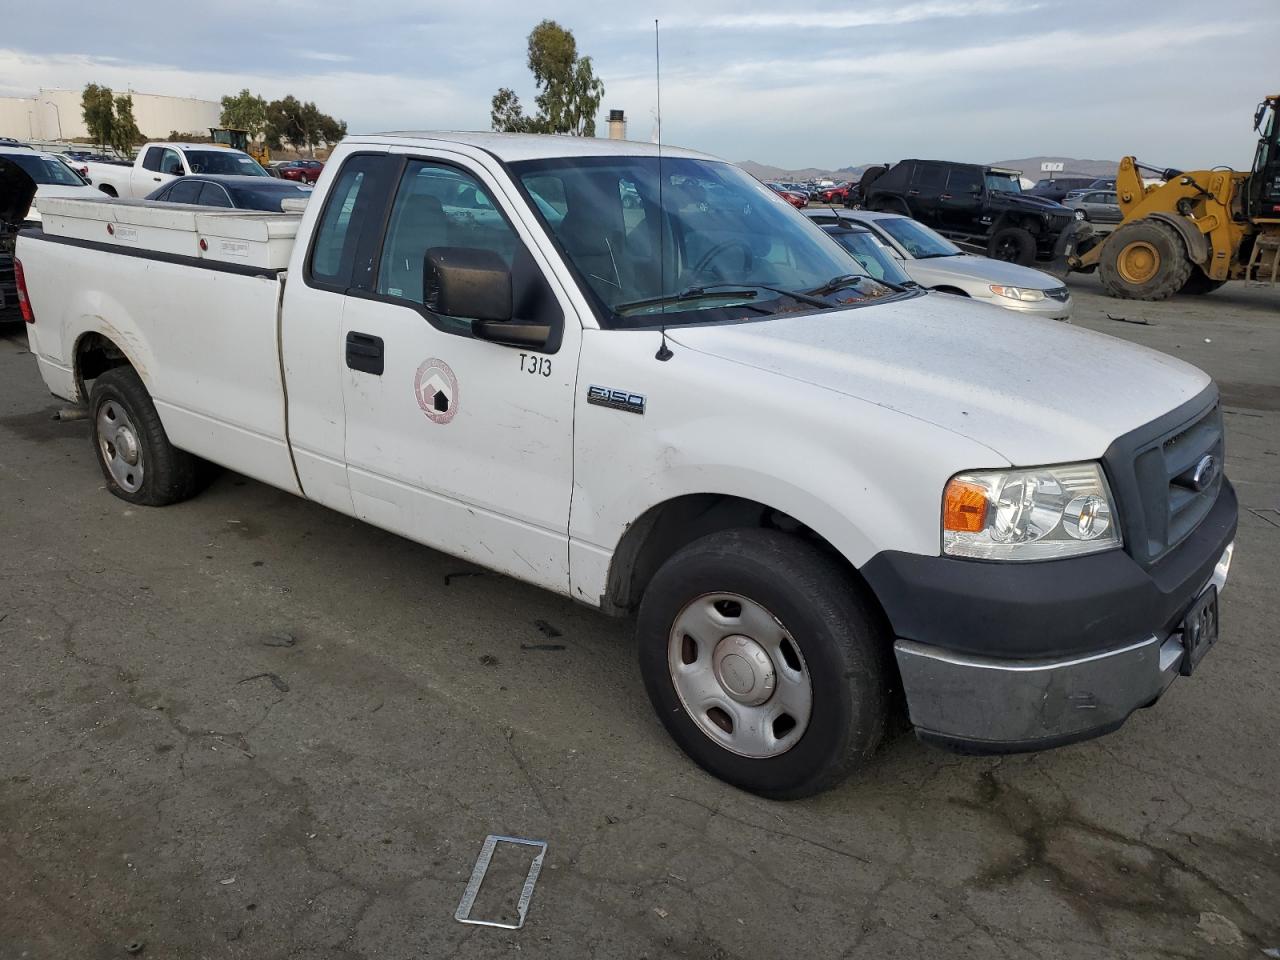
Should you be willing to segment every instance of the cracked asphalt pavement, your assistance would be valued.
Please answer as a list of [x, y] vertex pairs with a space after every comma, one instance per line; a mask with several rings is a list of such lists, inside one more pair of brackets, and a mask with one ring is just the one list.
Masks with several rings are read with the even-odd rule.
[[[703, 775], [669, 744], [640, 686], [630, 627], [224, 471], [197, 499], [168, 509], [133, 508], [105, 493], [82, 422], [57, 422], [20, 327], [0, 330], [0, 958], [396, 958], [505, 956], [631, 958], [1249, 958], [1280, 946], [1280, 724], [1277, 720], [1280, 535], [1280, 292], [1233, 284], [1209, 296], [1150, 305], [1105, 299], [1091, 278], [1075, 278], [1078, 324], [1163, 349], [1201, 365], [1221, 381], [1229, 431], [1228, 467], [1243, 504], [1234, 570], [1222, 601], [1223, 638], [1197, 671], [1113, 736], [1034, 756], [958, 758], [897, 735], [856, 780], [815, 799], [782, 805], [741, 793]], [[484, 837], [492, 832], [546, 840], [550, 848], [522, 931], [461, 926], [452, 917]], [[525, 865], [496, 863], [487, 909], [510, 909]]]

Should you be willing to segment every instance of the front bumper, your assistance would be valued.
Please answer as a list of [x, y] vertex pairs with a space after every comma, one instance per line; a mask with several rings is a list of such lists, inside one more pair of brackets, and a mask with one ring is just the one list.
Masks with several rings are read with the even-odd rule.
[[1181, 626], [1189, 608], [1206, 589], [1225, 585], [1234, 542], [1238, 508], [1233, 488], [1225, 480], [1209, 513], [1185, 539], [1155, 562], [1143, 566], [1121, 549], [1069, 559], [1028, 563], [999, 563], [885, 552], [862, 567], [863, 575], [879, 599], [896, 634], [895, 651], [910, 717], [921, 739], [969, 752], [1012, 752], [1041, 749], [1104, 734], [1118, 727], [1134, 710], [1154, 703], [1180, 670], [1183, 653]]
[[976, 297], [982, 302], [1006, 309], [1034, 316], [1062, 321], [1070, 320], [1073, 309], [1073, 302], [1070, 296], [1064, 301], [1046, 297], [1043, 301], [1022, 301], [998, 296]]
[[[1152, 635], [1123, 647], [1092, 654], [1052, 659], [1016, 660], [961, 655], [900, 638], [895, 644], [895, 653], [908, 701], [911, 720], [920, 739], [963, 752], [1002, 753], [1043, 749], [1105, 734], [1119, 727], [1134, 710], [1153, 704], [1179, 674], [1185, 654], [1181, 631]], [[1226, 546], [1207, 585], [1221, 590], [1227, 579], [1234, 545]]]

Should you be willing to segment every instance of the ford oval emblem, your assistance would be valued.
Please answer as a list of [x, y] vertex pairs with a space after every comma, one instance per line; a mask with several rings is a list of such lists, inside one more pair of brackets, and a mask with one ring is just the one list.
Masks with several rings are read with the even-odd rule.
[[1218, 475], [1218, 463], [1214, 455], [1204, 455], [1197, 464], [1191, 479], [1191, 486], [1198, 492], [1202, 492], [1210, 486]]

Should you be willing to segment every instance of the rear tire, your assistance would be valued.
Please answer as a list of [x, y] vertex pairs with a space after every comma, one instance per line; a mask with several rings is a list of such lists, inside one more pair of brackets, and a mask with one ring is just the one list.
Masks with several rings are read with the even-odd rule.
[[689, 757], [711, 774], [745, 790], [774, 799], [794, 799], [818, 793], [839, 783], [872, 754], [884, 733], [889, 702], [890, 640], [873, 599], [834, 558], [803, 539], [774, 531], [743, 529], [708, 535], [683, 548], [660, 568], [644, 593], [637, 622], [639, 664], [649, 698], [670, 735]]
[[1036, 254], [1036, 239], [1025, 227], [1007, 226], [996, 230], [989, 239], [987, 249], [991, 258], [1026, 266], [1034, 263]]
[[149, 506], [165, 506], [191, 497], [199, 489], [203, 460], [172, 446], [146, 388], [132, 367], [120, 366], [109, 369], [95, 379], [90, 396], [91, 439], [95, 455], [111, 493], [130, 503]]
[[1225, 284], [1228, 280], [1220, 280], [1211, 278], [1199, 269], [1193, 269], [1186, 282], [1178, 293], [1185, 295], [1205, 295], [1213, 292]]
[[1105, 241], [1099, 261], [1099, 276], [1106, 292], [1113, 297], [1147, 301], [1165, 300], [1182, 290], [1193, 273], [1198, 271], [1187, 256], [1183, 241], [1173, 226], [1156, 220], [1139, 220], [1119, 226]]

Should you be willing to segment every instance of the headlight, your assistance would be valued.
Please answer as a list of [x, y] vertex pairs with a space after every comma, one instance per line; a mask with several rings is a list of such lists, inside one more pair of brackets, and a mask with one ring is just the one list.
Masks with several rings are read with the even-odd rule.
[[1121, 540], [1109, 490], [1099, 464], [1090, 462], [1036, 468], [969, 472], [955, 476], [947, 483], [943, 500], [942, 544], [944, 554], [990, 560], [1039, 560], [1093, 553], [1118, 547]]
[[992, 293], [998, 296], [1014, 300], [1033, 302], [1044, 300], [1046, 295], [1040, 290], [1020, 288], [1015, 286], [995, 285], [990, 285], [989, 288]]

